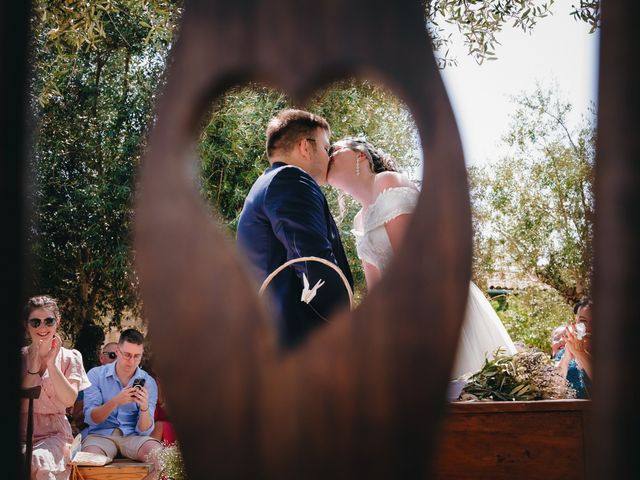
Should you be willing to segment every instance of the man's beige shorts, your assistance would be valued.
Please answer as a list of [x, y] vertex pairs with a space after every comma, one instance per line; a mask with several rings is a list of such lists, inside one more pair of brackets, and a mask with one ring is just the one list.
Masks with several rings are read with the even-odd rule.
[[89, 434], [82, 442], [82, 451], [91, 446], [96, 447], [104, 451], [105, 455], [112, 459], [120, 452], [122, 456], [127, 458], [137, 460], [137, 453], [140, 447], [148, 441], [152, 441], [162, 445], [159, 441], [151, 437], [137, 435], [123, 436], [122, 431], [117, 428], [109, 435]]

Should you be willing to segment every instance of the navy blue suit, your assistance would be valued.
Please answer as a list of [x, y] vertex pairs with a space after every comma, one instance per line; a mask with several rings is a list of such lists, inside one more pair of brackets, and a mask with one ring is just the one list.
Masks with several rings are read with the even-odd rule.
[[[316, 181], [307, 173], [298, 167], [276, 162], [259, 177], [248, 194], [239, 220], [237, 235], [237, 244], [246, 254], [258, 281], [262, 283], [268, 275], [288, 260], [308, 256], [315, 256], [328, 260], [340, 268], [353, 287], [353, 280], [339, 235], [325, 197]], [[285, 347], [293, 346], [305, 338], [312, 329], [323, 323], [336, 308], [348, 305], [348, 293], [337, 273], [330, 268], [318, 262], [295, 263], [274, 277], [268, 289], [274, 305], [280, 344]], [[303, 283], [302, 276], [304, 272], [312, 288], [320, 278], [325, 282], [309, 305], [301, 301]]]

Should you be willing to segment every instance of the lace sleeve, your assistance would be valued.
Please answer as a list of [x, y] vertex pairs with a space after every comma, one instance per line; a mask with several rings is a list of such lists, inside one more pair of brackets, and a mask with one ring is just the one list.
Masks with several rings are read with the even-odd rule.
[[412, 213], [417, 203], [420, 192], [416, 189], [411, 187], [395, 187], [384, 190], [380, 193], [373, 204], [369, 208], [366, 218], [364, 231], [369, 231], [384, 225], [393, 219], [403, 214]]

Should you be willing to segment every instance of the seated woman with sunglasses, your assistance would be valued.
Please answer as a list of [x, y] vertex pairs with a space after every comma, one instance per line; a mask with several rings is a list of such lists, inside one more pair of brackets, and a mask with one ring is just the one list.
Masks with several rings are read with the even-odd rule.
[[[69, 460], [70, 446], [73, 440], [71, 427], [65, 413], [65, 409], [74, 404], [79, 391], [87, 388], [90, 384], [84, 369], [81, 355], [78, 351], [64, 348], [60, 338], [57, 334], [57, 328], [60, 322], [60, 314], [56, 301], [48, 296], [39, 296], [29, 299], [25, 308], [27, 333], [31, 341], [30, 345], [21, 349], [22, 365], [22, 388], [28, 388], [40, 385], [42, 389], [39, 398], [34, 401], [33, 428], [33, 448], [31, 470], [31, 479], [69, 479], [70, 469], [67, 465]], [[23, 446], [25, 439], [28, 402], [24, 399], [21, 408], [21, 433]]]

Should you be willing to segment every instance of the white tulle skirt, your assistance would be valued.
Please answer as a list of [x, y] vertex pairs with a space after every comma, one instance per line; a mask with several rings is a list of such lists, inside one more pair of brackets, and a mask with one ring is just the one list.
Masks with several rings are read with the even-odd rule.
[[458, 345], [454, 367], [451, 378], [455, 379], [463, 375], [472, 374], [482, 368], [486, 358], [491, 359], [498, 348], [502, 348], [507, 355], [512, 355], [516, 353], [516, 349], [507, 331], [488, 300], [477, 286], [471, 281], [465, 320], [462, 329]]

